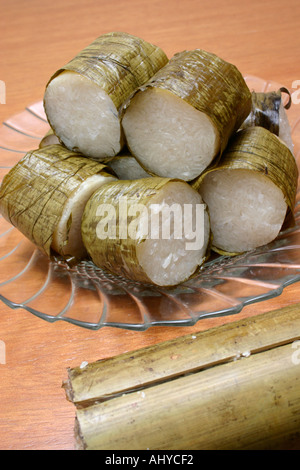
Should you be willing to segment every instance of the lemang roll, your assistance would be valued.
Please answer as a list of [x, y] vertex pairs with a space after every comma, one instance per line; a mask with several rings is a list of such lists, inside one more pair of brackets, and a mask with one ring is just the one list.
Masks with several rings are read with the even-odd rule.
[[212, 247], [215, 251], [221, 254], [232, 255], [248, 251], [269, 243], [277, 237], [282, 228], [292, 227], [294, 220], [293, 213], [297, 188], [298, 174], [297, 166], [293, 155], [287, 146], [274, 134], [262, 127], [250, 127], [236, 133], [232, 139], [218, 164], [210, 168], [197, 180], [193, 181], [193, 187], [198, 189], [209, 210], [213, 240]]
[[120, 123], [120, 107], [137, 88], [146, 82], [163, 66], [167, 63], [168, 59], [162, 49], [130, 34], [119, 32], [112, 32], [101, 36], [80, 52], [67, 64], [61, 68], [52, 76], [47, 85], [44, 96], [44, 107], [48, 120], [56, 135], [65, 146], [71, 150], [78, 151], [87, 156], [102, 161], [108, 157], [115, 156], [121, 149], [124, 143], [124, 138]]
[[199, 193], [184, 181], [167, 178], [152, 177], [136, 180], [122, 180], [107, 184], [94, 193], [86, 205], [82, 220], [82, 238], [88, 252], [95, 265], [113, 274], [132, 280], [162, 286], [172, 286], [180, 283], [192, 276], [205, 261], [210, 245], [210, 230], [209, 219], [206, 208]]
[[223, 152], [232, 133], [238, 129], [251, 111], [251, 93], [242, 75], [236, 67], [213, 54], [200, 49], [178, 53], [143, 86], [137, 90], [125, 105], [122, 123], [129, 149], [148, 173], [159, 176], [179, 178], [189, 182], [201, 174], [217, 155]]
[[110, 173], [110, 169], [100, 163], [88, 159], [57, 144], [28, 152], [9, 172], [4, 178], [0, 190], [0, 212], [4, 218], [12, 224], [43, 252], [50, 257], [55, 252], [64, 257], [72, 257], [80, 259], [86, 256], [86, 251], [82, 242], [80, 226], [82, 214], [86, 203], [92, 193], [104, 184], [117, 179]]

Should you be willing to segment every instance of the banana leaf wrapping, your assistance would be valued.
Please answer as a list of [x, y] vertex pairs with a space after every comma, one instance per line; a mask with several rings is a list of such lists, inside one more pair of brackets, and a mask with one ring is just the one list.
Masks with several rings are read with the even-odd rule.
[[[152, 198], [167, 184], [178, 180], [170, 178], [152, 177], [135, 180], [121, 180], [107, 184], [94, 193], [87, 203], [82, 219], [82, 237], [86, 248], [93, 262], [99, 267], [109, 272], [135, 281], [154, 284], [140, 264], [137, 255], [137, 248], [146, 240], [147, 236], [137, 225], [137, 215], [141, 207], [148, 209]], [[107, 229], [103, 230], [103, 234], [99, 236], [98, 225], [104, 214], [107, 219]], [[99, 207], [108, 212], [107, 216], [105, 212], [99, 213]], [[203, 256], [203, 263], [206, 257]]]
[[110, 170], [102, 164], [88, 159], [77, 153], [70, 151], [59, 145], [52, 145], [44, 148], [28, 152], [9, 172], [4, 178], [0, 190], [0, 214], [21, 232], [43, 252], [50, 257], [53, 235], [61, 217], [65, 205], [68, 200], [87, 178], [100, 173], [104, 176], [111, 177]]
[[[206, 175], [212, 172], [227, 169], [233, 170], [243, 169], [256, 172], [263, 175], [274, 183], [282, 192], [287, 205], [287, 214], [282, 228], [285, 229], [294, 226], [294, 209], [298, 180], [298, 169], [293, 155], [289, 148], [274, 134], [270, 131], [260, 126], [253, 126], [237, 132], [232, 138], [218, 163], [209, 167], [201, 176], [192, 182], [192, 186], [201, 193], [201, 185]], [[221, 250], [212, 243], [212, 249], [218, 253], [224, 255], [236, 255], [241, 253], [231, 253]]]
[[147, 82], [156, 72], [168, 62], [168, 58], [162, 49], [128, 33], [118, 32], [111, 32], [103, 35], [99, 37], [75, 56], [71, 61], [54, 73], [47, 85], [56, 77], [64, 71], [70, 71], [75, 72], [91, 80], [104, 90], [112, 100], [117, 109], [124, 103], [135, 89]]
[[183, 51], [175, 54], [166, 65], [162, 68], [143, 86], [136, 90], [123, 107], [125, 112], [135, 94], [143, 91], [149, 87], [157, 88], [171, 92], [185, 101], [199, 111], [207, 115], [217, 130], [220, 138], [220, 154], [224, 150], [232, 133], [238, 129], [251, 111], [252, 102], [251, 93], [242, 75], [235, 65], [227, 62], [212, 53], [199, 49], [188, 51]]
[[[131, 237], [127, 236], [127, 228], [130, 224], [132, 219], [123, 216], [120, 212], [121, 206], [119, 203], [122, 198], [127, 198], [128, 205], [139, 204], [147, 204], [150, 197], [154, 195], [172, 179], [166, 178], [150, 178], [130, 181], [120, 181], [106, 185], [105, 190], [98, 190], [90, 199], [87, 204], [82, 221], [82, 235], [85, 246], [93, 261], [99, 267], [104, 268], [113, 273], [124, 277], [143, 282], [151, 282], [150, 280], [139, 264], [136, 252], [136, 245], [144, 240], [140, 239], [135, 240]], [[115, 210], [115, 220], [118, 225], [115, 238], [108, 236], [103, 240], [99, 239], [97, 235], [97, 227], [100, 217], [97, 215], [98, 207], [106, 204], [112, 204]], [[124, 230], [124, 226], [126, 231], [122, 239], [121, 234]]]
[[243, 129], [249, 126], [258, 126], [266, 128], [278, 136], [279, 135], [280, 115], [280, 108], [282, 104], [282, 92], [289, 94], [289, 99], [287, 103], [284, 107], [285, 109], [289, 109], [291, 102], [290, 95], [287, 89], [283, 87], [277, 91], [265, 92], [252, 92], [252, 110], [240, 128]]

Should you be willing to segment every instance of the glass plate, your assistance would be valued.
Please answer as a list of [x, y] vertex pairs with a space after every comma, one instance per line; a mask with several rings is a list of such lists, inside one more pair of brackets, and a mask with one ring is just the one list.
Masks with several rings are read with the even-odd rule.
[[[267, 246], [234, 258], [216, 257], [208, 262], [199, 276], [175, 288], [158, 288], [151, 285], [140, 284], [107, 274], [87, 261], [71, 266], [59, 261], [50, 261], [14, 228], [0, 217], [0, 299], [12, 309], [21, 308], [49, 322], [64, 321], [83, 327], [96, 330], [106, 326], [137, 330], [145, 330], [153, 325], [189, 326], [204, 318], [229, 315], [239, 313], [245, 305], [264, 300], [280, 295], [284, 287], [300, 280], [300, 251], [299, 202], [300, 194], [298, 191], [295, 211], [296, 227], [280, 234], [278, 238]], [[0, 181], [13, 165], [28, 151], [38, 147], [39, 142], [49, 129], [41, 101], [29, 106], [22, 112], [8, 119], [0, 128]], [[295, 148], [295, 154], [298, 164], [300, 159], [300, 112], [295, 104], [288, 112]], [[278, 90], [281, 85], [252, 76], [245, 76], [250, 90], [261, 91]]]

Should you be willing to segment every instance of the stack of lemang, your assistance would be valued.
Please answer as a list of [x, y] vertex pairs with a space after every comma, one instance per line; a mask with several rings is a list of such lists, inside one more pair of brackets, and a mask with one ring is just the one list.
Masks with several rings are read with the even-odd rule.
[[128, 33], [113, 32], [101, 36], [53, 74], [46, 86], [43, 105], [51, 128], [37, 149], [27, 153], [5, 177], [0, 188], [0, 213], [49, 257], [58, 254], [64, 258], [91, 259], [98, 267], [131, 280], [162, 286], [176, 286], [199, 272], [210, 255], [210, 249], [231, 255], [247, 251], [272, 241], [283, 227], [292, 223], [298, 172], [293, 153], [290, 131], [281, 96], [284, 89], [268, 93], [251, 93], [242, 75], [236, 67], [212, 53], [199, 49], [177, 53], [169, 60], [162, 49]]

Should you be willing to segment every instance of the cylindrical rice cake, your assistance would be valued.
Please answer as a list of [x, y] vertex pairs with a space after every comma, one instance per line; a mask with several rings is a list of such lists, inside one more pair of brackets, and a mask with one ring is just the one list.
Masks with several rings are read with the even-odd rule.
[[191, 277], [204, 262], [207, 256], [210, 239], [209, 219], [206, 208], [199, 193], [186, 182], [164, 178], [154, 177], [130, 181], [126, 180], [118, 181], [108, 184], [96, 191], [87, 203], [82, 220], [82, 237], [87, 250], [94, 263], [99, 267], [109, 272], [131, 280], [155, 284], [161, 286], [176, 285]]
[[219, 163], [205, 172], [199, 179], [193, 182], [193, 186], [198, 189], [209, 210], [213, 241], [212, 248], [219, 253], [231, 255], [251, 250], [269, 243], [275, 239], [284, 225], [289, 227], [293, 222], [293, 212], [297, 187], [298, 173], [297, 166], [293, 155], [287, 146], [275, 135], [265, 128], [259, 127], [250, 127], [237, 133], [230, 142]]
[[65, 146], [71, 150], [78, 151], [87, 156], [102, 161], [109, 157], [115, 156], [122, 148], [124, 141], [120, 120], [120, 110], [121, 106], [135, 90], [146, 82], [163, 66], [167, 63], [168, 59], [162, 49], [130, 34], [119, 32], [115, 32], [102, 35], [98, 38], [52, 76], [46, 87], [44, 98], [44, 107], [48, 120], [56, 135]]
[[85, 204], [94, 191], [104, 184], [118, 179], [110, 173], [110, 169], [101, 164], [56, 144], [40, 149], [28, 152], [9, 172], [4, 178], [0, 190], [0, 213], [42, 251], [49, 257], [55, 252], [64, 257], [84, 258], [87, 254], [81, 238], [81, 219]]
[[146, 85], [137, 90], [125, 106], [122, 123], [129, 149], [148, 173], [164, 177], [173, 177], [189, 181], [197, 177], [205, 170], [215, 157], [223, 152], [232, 133], [239, 128], [251, 110], [251, 93], [243, 77], [236, 67], [213, 54], [202, 50], [196, 49], [175, 54], [171, 60], [152, 77]]

